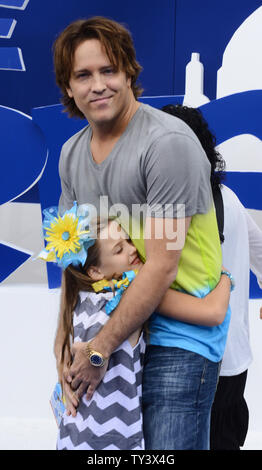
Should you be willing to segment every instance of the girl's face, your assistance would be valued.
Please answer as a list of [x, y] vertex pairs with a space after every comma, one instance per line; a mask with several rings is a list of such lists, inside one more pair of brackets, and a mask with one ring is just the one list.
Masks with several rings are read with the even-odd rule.
[[130, 240], [127, 235], [122, 229], [117, 222], [111, 221], [107, 227], [101, 230], [98, 243], [100, 248], [100, 265], [97, 267], [101, 277], [110, 280], [113, 278], [119, 278], [125, 270], [126, 271], [142, 268], [142, 263], [135, 247]]

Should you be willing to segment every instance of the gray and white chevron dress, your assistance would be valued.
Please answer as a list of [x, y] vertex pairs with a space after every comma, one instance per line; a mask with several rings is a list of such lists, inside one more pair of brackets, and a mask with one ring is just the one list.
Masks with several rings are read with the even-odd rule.
[[[87, 401], [85, 394], [80, 401], [76, 417], [68, 416], [64, 413], [59, 430], [57, 442], [57, 450], [144, 450], [144, 443], [142, 425], [141, 397], [142, 391], [142, 366], [145, 349], [145, 342], [142, 333], [134, 349], [127, 339], [111, 356], [108, 369], [102, 381], [97, 388], [91, 400]], [[85, 342], [91, 340], [108, 320], [108, 316], [105, 312], [105, 304], [112, 296], [112, 292], [100, 293], [80, 292], [78, 303], [75, 310], [73, 319], [74, 333], [74, 342], [81, 341]]]

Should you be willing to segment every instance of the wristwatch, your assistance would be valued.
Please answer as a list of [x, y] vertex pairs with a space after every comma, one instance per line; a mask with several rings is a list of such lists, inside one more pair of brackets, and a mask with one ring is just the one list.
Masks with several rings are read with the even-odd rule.
[[87, 343], [86, 348], [86, 352], [90, 362], [93, 366], [98, 367], [102, 367], [107, 359], [100, 353], [92, 349], [89, 343]]
[[231, 287], [230, 291], [232, 292], [234, 290], [235, 286], [235, 282], [233, 277], [231, 273], [227, 271], [223, 270], [221, 271], [221, 275], [224, 274], [228, 276], [230, 280], [231, 283]]

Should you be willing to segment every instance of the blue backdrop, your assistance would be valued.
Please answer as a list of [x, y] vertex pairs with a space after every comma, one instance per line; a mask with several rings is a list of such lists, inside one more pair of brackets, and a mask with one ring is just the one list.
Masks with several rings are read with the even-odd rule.
[[[139, 61], [143, 67], [141, 78], [145, 96], [167, 96], [160, 98], [144, 100], [157, 107], [170, 102], [182, 102], [185, 86], [185, 68], [193, 51], [198, 51], [205, 66], [205, 93], [212, 101], [201, 108], [219, 142], [239, 134], [248, 132], [261, 138], [261, 122], [259, 108], [262, 104], [261, 91], [246, 92], [215, 100], [217, 71], [221, 66], [224, 49], [235, 31], [246, 18], [262, 4], [260, 0], [212, 0], [167, 0], [160, 2], [156, 0], [124, 2], [117, 0], [97, 0], [93, 3], [82, 0], [25, 0], [2, 0], [0, 8], [0, 122], [1, 156], [2, 170], [0, 178], [0, 204], [10, 200], [41, 203], [42, 208], [57, 203], [60, 190], [57, 168], [60, 149], [64, 141], [86, 123], [82, 121], [68, 119], [66, 115], [61, 113], [60, 94], [55, 82], [52, 59], [52, 45], [57, 34], [69, 23], [78, 18], [96, 15], [107, 16], [126, 24], [132, 33]], [[234, 173], [227, 174], [227, 184], [238, 194], [245, 207], [262, 210], [262, 200], [259, 187], [260, 173]], [[55, 272], [55, 268], [50, 268], [49, 285], [53, 287], [59, 283], [59, 272]], [[1, 266], [1, 280], [16, 267], [14, 262], [10, 268], [8, 262]], [[261, 297], [261, 292], [252, 278], [251, 287], [251, 297]], [[0, 245], [3, 260], [6, 247]], [[35, 183], [44, 169], [43, 175], [37, 184]], [[228, 117], [234, 113], [234, 121]], [[251, 192], [248, 187], [256, 188]], [[6, 250], [6, 260], [9, 255]]]

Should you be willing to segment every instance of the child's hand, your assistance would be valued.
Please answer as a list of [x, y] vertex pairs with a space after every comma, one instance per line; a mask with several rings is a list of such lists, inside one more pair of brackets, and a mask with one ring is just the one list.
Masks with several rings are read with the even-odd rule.
[[77, 413], [76, 409], [77, 409], [79, 402], [76, 392], [73, 391], [70, 386], [66, 380], [67, 375], [68, 377], [69, 367], [65, 365], [63, 371], [62, 383], [63, 393], [66, 403], [66, 413], [68, 416], [71, 415], [75, 417]]

